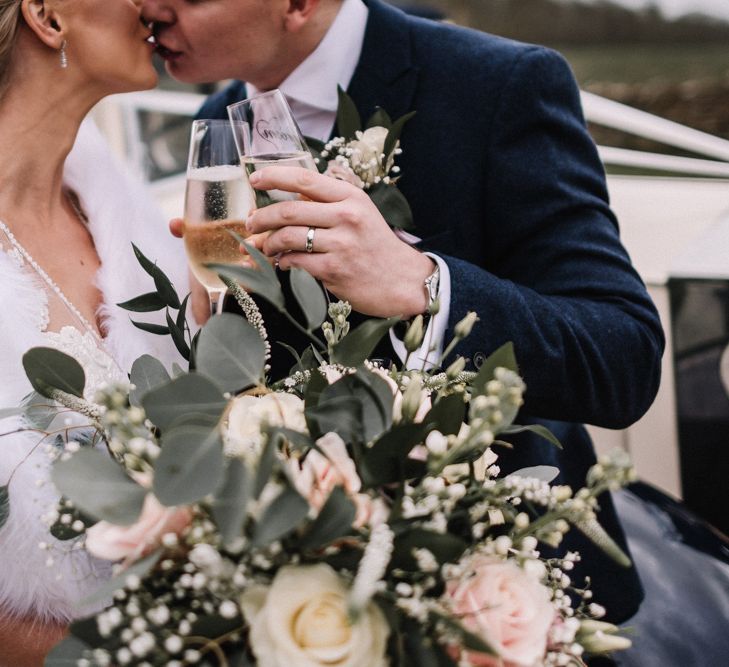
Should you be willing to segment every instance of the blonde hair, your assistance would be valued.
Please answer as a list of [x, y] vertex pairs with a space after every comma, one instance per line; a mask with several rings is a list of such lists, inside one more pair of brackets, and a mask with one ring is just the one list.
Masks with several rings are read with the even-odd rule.
[[8, 81], [12, 56], [21, 15], [20, 10], [21, 0], [0, 0], [0, 96], [3, 94], [8, 84]]

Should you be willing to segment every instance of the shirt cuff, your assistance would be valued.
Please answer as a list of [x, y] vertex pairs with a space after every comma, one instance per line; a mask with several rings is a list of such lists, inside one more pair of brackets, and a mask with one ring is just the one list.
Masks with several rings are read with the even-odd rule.
[[[440, 270], [438, 296], [440, 308], [438, 313], [429, 318], [423, 342], [420, 348], [411, 354], [407, 364], [407, 370], [422, 369], [430, 369], [437, 365], [443, 352], [445, 334], [449, 318], [451, 290], [451, 280], [448, 266], [442, 258], [434, 254], [427, 252], [425, 254], [436, 262]], [[389, 335], [393, 349], [403, 363], [408, 356], [403, 341], [390, 329]]]

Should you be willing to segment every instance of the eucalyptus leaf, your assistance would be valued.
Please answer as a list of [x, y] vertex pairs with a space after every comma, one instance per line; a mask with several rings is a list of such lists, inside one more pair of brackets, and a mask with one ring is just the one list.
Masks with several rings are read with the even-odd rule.
[[371, 319], [367, 320], [348, 333], [334, 348], [331, 361], [349, 367], [358, 367], [369, 357], [379, 342], [394, 324], [401, 320], [398, 316], [385, 319]]
[[404, 126], [410, 119], [416, 115], [416, 111], [412, 111], [397, 119], [389, 130], [386, 140], [385, 140], [383, 152], [388, 160], [395, 149], [400, 138]]
[[229, 544], [243, 535], [243, 530], [247, 504], [252, 492], [252, 478], [244, 462], [237, 458], [233, 458], [229, 462], [225, 471], [225, 476], [223, 484], [216, 492], [212, 508], [213, 518], [219, 530], [225, 544]]
[[512, 342], [507, 342], [499, 348], [486, 359], [478, 371], [477, 375], [472, 381], [472, 385], [476, 394], [484, 394], [486, 391], [486, 385], [493, 379], [496, 368], [503, 367], [518, 373], [518, 367], [514, 350], [514, 346]]
[[306, 316], [309, 332], [321, 326], [327, 315], [327, 311], [328, 307], [326, 297], [320, 284], [307, 272], [301, 269], [293, 268], [290, 272], [290, 282], [293, 293], [302, 311]]
[[217, 429], [210, 429], [203, 426], [185, 424], [181, 426], [176, 426], [163, 433], [161, 440], [161, 452], [155, 463], [153, 489], [155, 495], [163, 505], [172, 506], [191, 504], [214, 492], [220, 485], [223, 480], [224, 470], [224, 458], [222, 441]]
[[52, 481], [61, 494], [71, 500], [76, 508], [95, 519], [102, 520], [118, 525], [132, 525], [139, 518], [147, 491], [128, 476], [117, 462], [101, 451], [92, 449], [80, 449], [67, 460], [57, 462], [52, 469]]
[[124, 588], [129, 577], [138, 577], [142, 580], [150, 573], [157, 563], [160, 557], [160, 550], [158, 550], [127, 568], [123, 570], [120, 574], [106, 581], [90, 595], [80, 601], [80, 606], [84, 608], [87, 607], [97, 606], [101, 603], [108, 606], [115, 592]]
[[274, 431], [269, 435], [258, 462], [258, 467], [256, 471], [253, 493], [254, 498], [258, 499], [264, 488], [272, 476], [275, 467], [277, 463], [277, 455], [281, 442], [280, 438]]
[[215, 382], [223, 391], [236, 392], [262, 382], [265, 361], [265, 344], [256, 329], [249, 323], [239, 316], [227, 313], [223, 313], [210, 319], [202, 329], [196, 352], [196, 361], [197, 371], [205, 375]]
[[389, 226], [395, 229], [402, 229], [407, 231], [411, 231], [415, 230], [412, 211], [410, 206], [407, 200], [401, 191], [395, 186], [381, 182], [369, 189], [367, 193]]
[[363, 369], [359, 369], [353, 374], [347, 374], [332, 384], [323, 389], [320, 400], [320, 404], [339, 398], [348, 397], [356, 399], [362, 407], [355, 414], [361, 418], [361, 428], [357, 429], [359, 437], [354, 438], [354, 441], [369, 442], [389, 428], [392, 423], [393, 395], [391, 388], [383, 378], [373, 372]]
[[274, 274], [273, 278], [258, 269], [248, 268], [240, 266], [214, 263], [210, 263], [205, 265], [222, 276], [235, 281], [248, 291], [255, 292], [264, 298], [281, 311], [285, 308], [285, 301], [278, 278]]
[[130, 381], [134, 388], [130, 393], [130, 403], [135, 406], [140, 406], [143, 395], [150, 390], [163, 384], [170, 380], [170, 376], [162, 363], [155, 358], [149, 355], [143, 355], [134, 361], [130, 375]]
[[259, 548], [285, 536], [295, 529], [307, 516], [309, 509], [309, 504], [293, 487], [286, 487], [264, 510], [254, 529], [251, 545], [255, 548]]
[[433, 613], [433, 617], [448, 628], [453, 634], [460, 636], [464, 647], [474, 651], [497, 657], [499, 656], [498, 651], [488, 643], [486, 639], [469, 631], [455, 618], [450, 616]]
[[299, 543], [301, 549], [318, 549], [324, 547], [333, 541], [349, 533], [356, 515], [356, 507], [341, 487], [337, 486], [333, 489], [314, 522]]
[[374, 113], [371, 115], [366, 124], [366, 129], [374, 127], [383, 127], [388, 130], [392, 127], [392, 119], [386, 111], [380, 107], [377, 107]]
[[157, 292], [151, 292], [139, 296], [127, 301], [116, 304], [120, 308], [133, 312], [153, 312], [162, 310], [167, 304]]
[[501, 431], [501, 434], [510, 435], [526, 432], [531, 432], [542, 437], [560, 449], [564, 448], [559, 440], [549, 429], [542, 425], [538, 424], [530, 424], [532, 425], [512, 426]]
[[556, 479], [560, 473], [559, 468], [552, 466], [542, 465], [540, 466], [526, 467], [513, 472], [507, 476], [510, 477], [534, 478], [547, 483], [550, 483]]
[[316, 405], [305, 409], [305, 416], [308, 428], [313, 437], [317, 438], [329, 432], [337, 433], [346, 442], [364, 442], [363, 422], [362, 415], [363, 407], [361, 401], [355, 397], [341, 396], [321, 401]]
[[362, 123], [360, 115], [352, 98], [338, 85], [338, 97], [337, 126], [338, 134], [348, 141], [354, 139], [357, 132], [362, 130]]
[[84, 656], [85, 652], [90, 650], [89, 645], [77, 638], [72, 636], [67, 636], [50, 650], [43, 663], [44, 667], [76, 667]]
[[398, 424], [384, 434], [365, 452], [362, 463], [363, 480], [368, 487], [373, 487], [399, 481], [401, 475], [406, 474], [404, 464], [409, 453], [416, 445], [423, 442], [431, 425], [423, 423], [411, 424]]
[[7, 485], [2, 485], [4, 486], [0, 486], [0, 530], [8, 520], [10, 513], [10, 505], [9, 490]]
[[461, 394], [453, 394], [446, 396], [442, 396], [437, 399], [423, 421], [424, 423], [431, 424], [444, 435], [454, 435], [458, 434], [466, 416], [466, 405]]
[[131, 323], [137, 328], [143, 331], [157, 335], [169, 335], [170, 331], [168, 327], [161, 325], [151, 323], [141, 322], [131, 320]]
[[141, 266], [153, 279], [160, 297], [167, 305], [175, 309], [179, 308], [181, 304], [178, 296], [172, 284], [164, 272], [155, 264], [146, 257], [136, 245], [132, 244], [135, 255]]
[[179, 418], [192, 413], [206, 415], [217, 420], [222, 415], [227, 403], [221, 391], [211, 380], [200, 374], [192, 373], [174, 379], [147, 392], [141, 399], [142, 405], [149, 419], [162, 431], [169, 427]]
[[52, 348], [44, 347], [36, 347], [31, 349], [23, 355], [22, 362], [27, 376], [31, 384], [36, 391], [47, 398], [51, 398], [50, 393], [54, 388], [82, 399], [85, 382], [85, 374], [83, 368], [75, 359], [64, 353]]

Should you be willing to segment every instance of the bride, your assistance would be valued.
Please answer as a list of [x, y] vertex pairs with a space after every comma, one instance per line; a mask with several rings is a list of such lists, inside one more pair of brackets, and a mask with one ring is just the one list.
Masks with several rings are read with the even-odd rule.
[[[22, 355], [33, 346], [54, 347], [74, 356], [83, 364], [90, 396], [104, 382], [126, 378], [133, 360], [146, 352], [169, 363], [177, 357], [167, 339], [144, 333], [131, 324], [128, 314], [114, 305], [153, 288], [132, 254], [132, 240], [150, 259], [157, 260], [183, 294], [187, 288], [186, 262], [153, 212], [153, 204], [117, 169], [109, 167], [110, 157], [95, 127], [82, 121], [93, 106], [105, 95], [150, 88], [157, 84], [148, 29], [140, 20], [139, 0], [0, 0], [0, 283], [0, 373], [0, 408], [15, 406], [32, 390], [21, 365]], [[0, 666], [22, 667], [39, 665], [70, 619], [79, 613], [76, 604], [91, 592], [109, 573], [83, 551], [51, 538], [42, 517], [58, 500], [48, 480], [49, 459], [38, 432], [18, 431], [26, 424], [17, 416], [0, 422], [0, 454], [0, 487], [9, 487], [9, 518], [0, 531]]]

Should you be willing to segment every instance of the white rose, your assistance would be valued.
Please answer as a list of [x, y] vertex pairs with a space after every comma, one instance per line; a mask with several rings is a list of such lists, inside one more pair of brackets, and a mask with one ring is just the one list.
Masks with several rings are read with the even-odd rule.
[[390, 157], [384, 170], [380, 168], [381, 156], [384, 151], [384, 146], [388, 132], [386, 128], [379, 126], [369, 128], [363, 132], [357, 132], [357, 139], [348, 143], [348, 147], [354, 150], [350, 158], [350, 162], [355, 171], [366, 184], [373, 184], [375, 176], [385, 176], [393, 166], [394, 158]]
[[223, 433], [226, 455], [248, 457], [258, 457], [263, 442], [262, 429], [266, 426], [274, 426], [283, 427], [302, 432], [307, 432], [304, 410], [304, 402], [295, 395], [281, 392], [277, 392], [258, 396], [243, 395], [234, 399], [230, 408]]
[[348, 613], [349, 589], [333, 569], [325, 564], [304, 566], [287, 566], [279, 570], [270, 587], [257, 586], [249, 588], [241, 597], [241, 608], [250, 627], [250, 644], [259, 664], [268, 667], [383, 667], [387, 664], [385, 652], [389, 628], [384, 616], [374, 602], [368, 605], [354, 624], [350, 621]]

